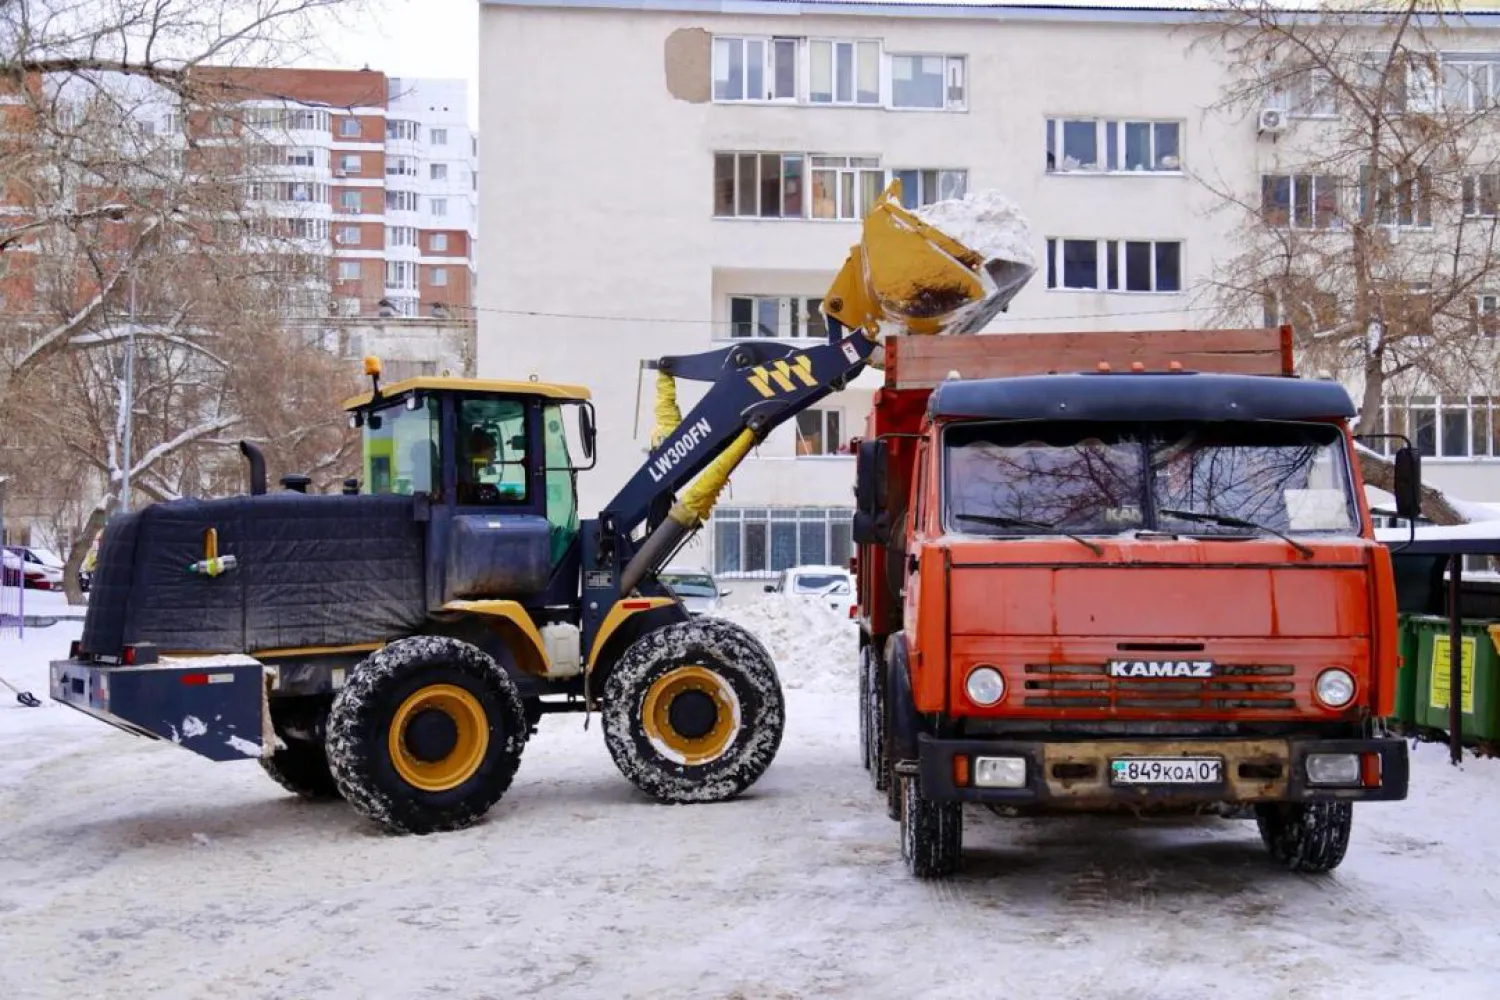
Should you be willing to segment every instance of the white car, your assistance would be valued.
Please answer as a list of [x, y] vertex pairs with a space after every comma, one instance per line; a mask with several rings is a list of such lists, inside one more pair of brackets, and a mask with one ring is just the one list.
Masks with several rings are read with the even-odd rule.
[[853, 576], [845, 567], [808, 565], [795, 567], [784, 571], [776, 583], [765, 585], [765, 592], [782, 594], [791, 598], [820, 601], [844, 617], [852, 617], [855, 609], [855, 581]]
[[733, 592], [728, 590], [721, 590], [712, 574], [702, 570], [680, 567], [670, 567], [658, 573], [658, 579], [676, 594], [690, 613], [694, 615], [711, 615], [717, 612], [723, 598]]
[[9, 550], [19, 556], [23, 562], [25, 581], [25, 585], [29, 588], [53, 591], [63, 590], [64, 563], [61, 558], [49, 550], [38, 548], [15, 546]]

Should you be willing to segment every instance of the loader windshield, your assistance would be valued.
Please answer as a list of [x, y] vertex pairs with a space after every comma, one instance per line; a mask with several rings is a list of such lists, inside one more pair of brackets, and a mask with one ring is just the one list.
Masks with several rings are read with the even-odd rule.
[[365, 492], [372, 494], [394, 494], [409, 495], [419, 492], [434, 493], [441, 481], [438, 440], [438, 401], [428, 397], [410, 402], [403, 401], [372, 411], [364, 421], [362, 435]]
[[[1307, 423], [1172, 423], [1129, 425], [1081, 422], [956, 423], [944, 431], [944, 518], [949, 531], [1003, 535], [1040, 533], [1113, 534], [1138, 528], [1196, 535], [1244, 535], [1259, 528], [1283, 532], [1354, 532], [1358, 523], [1342, 434], [1336, 426]], [[1191, 518], [1164, 514], [1165, 509], [1204, 515]], [[1254, 525], [1214, 523], [1216, 517]]]

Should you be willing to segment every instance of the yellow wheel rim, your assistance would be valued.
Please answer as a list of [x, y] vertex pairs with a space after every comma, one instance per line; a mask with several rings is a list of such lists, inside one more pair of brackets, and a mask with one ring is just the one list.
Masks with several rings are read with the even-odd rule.
[[647, 737], [660, 753], [679, 764], [698, 765], [710, 762], [722, 755], [739, 729], [740, 721], [739, 701], [731, 685], [717, 673], [700, 666], [682, 666], [673, 669], [652, 683], [646, 694], [642, 709], [642, 720]]
[[488, 721], [483, 707], [475, 696], [460, 686], [437, 684], [422, 688], [407, 697], [396, 710], [388, 732], [388, 748], [395, 771], [404, 781], [423, 791], [440, 792], [459, 787], [477, 771], [487, 752], [490, 737]]

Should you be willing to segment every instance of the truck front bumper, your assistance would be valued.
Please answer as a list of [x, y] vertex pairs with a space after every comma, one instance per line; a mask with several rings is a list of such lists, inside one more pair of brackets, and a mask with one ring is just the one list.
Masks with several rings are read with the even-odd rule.
[[175, 743], [213, 761], [253, 759], [268, 753], [274, 742], [266, 695], [265, 667], [245, 655], [180, 659], [139, 666], [112, 666], [75, 658], [50, 663], [50, 698], [138, 736]]
[[[1069, 809], [1289, 802], [1400, 800], [1406, 798], [1409, 772], [1407, 746], [1401, 739], [1210, 739], [1110, 740], [1063, 742], [993, 739], [936, 739], [923, 734], [918, 741], [922, 792], [926, 799]], [[1219, 761], [1217, 781], [1154, 783], [1114, 774], [1116, 761], [1177, 760]], [[1317, 784], [1309, 779], [1307, 762], [1310, 755], [1356, 756], [1359, 778], [1342, 784]], [[981, 757], [1025, 761], [1003, 765], [1016, 787], [983, 787], [978, 783]]]

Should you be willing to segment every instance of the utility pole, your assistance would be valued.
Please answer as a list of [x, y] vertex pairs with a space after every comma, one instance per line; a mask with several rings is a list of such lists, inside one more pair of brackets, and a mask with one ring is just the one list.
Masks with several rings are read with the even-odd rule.
[[129, 327], [127, 331], [125, 369], [125, 414], [122, 449], [123, 453], [123, 477], [121, 489], [120, 508], [127, 513], [130, 509], [130, 490], [132, 461], [131, 442], [133, 435], [134, 385], [134, 344], [136, 320], [136, 284], [134, 263], [131, 261], [129, 277]]

